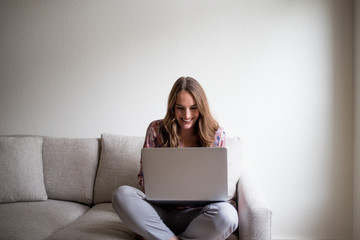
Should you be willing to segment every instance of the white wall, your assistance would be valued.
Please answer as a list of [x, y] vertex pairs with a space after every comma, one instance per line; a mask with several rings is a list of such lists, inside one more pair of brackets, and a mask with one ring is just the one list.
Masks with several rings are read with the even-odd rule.
[[353, 184], [353, 89], [352, 54], [353, 50], [352, 15], [352, 1], [334, 0], [208, 1], [204, 0], [166, 1], [115, 0], [99, 1], [17, 1], [2, 1], [0, 12], [0, 134], [33, 134], [72, 137], [98, 137], [104, 132], [143, 136], [149, 121], [164, 117], [168, 92], [178, 76], [189, 75], [199, 80], [207, 92], [213, 113], [230, 136], [240, 136], [245, 144], [246, 168], [256, 176], [268, 199], [273, 212], [273, 239], [352, 239]]

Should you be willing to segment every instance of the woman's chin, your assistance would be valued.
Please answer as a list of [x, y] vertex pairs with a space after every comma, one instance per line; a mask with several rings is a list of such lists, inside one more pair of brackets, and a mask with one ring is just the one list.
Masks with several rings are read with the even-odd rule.
[[192, 129], [193, 125], [192, 123], [182, 123], [181, 125], [182, 129], [187, 130]]

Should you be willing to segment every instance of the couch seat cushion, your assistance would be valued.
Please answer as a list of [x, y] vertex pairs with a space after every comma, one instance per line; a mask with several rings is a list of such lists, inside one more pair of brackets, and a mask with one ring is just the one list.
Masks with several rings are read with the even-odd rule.
[[[101, 204], [97, 204], [84, 215], [64, 229], [58, 232], [51, 236], [48, 240], [84, 240], [82, 239], [91, 240], [133, 240], [135, 235], [120, 219], [113, 209], [111, 203], [103, 203]], [[227, 240], [237, 240], [237, 233], [233, 233]]]
[[42, 153], [42, 137], [0, 137], [0, 203], [23, 201], [29, 201], [46, 200], [47, 196], [44, 183]]
[[20, 240], [24, 239], [29, 240], [39, 240], [44, 239], [63, 228], [67, 225], [75, 220], [88, 211], [89, 207], [85, 205], [77, 203], [53, 200], [46, 200], [48, 201], [36, 202], [23, 202], [0, 204], [0, 239], [13, 239]]
[[64, 240], [68, 239], [75, 240], [84, 240], [82, 239], [91, 240], [132, 240], [135, 235], [130, 229], [126, 227], [124, 223], [123, 224], [118, 216], [113, 210], [111, 203], [105, 203], [101, 204], [97, 204], [87, 212], [87, 213], [71, 224], [64, 229], [51, 236], [49, 239], [52, 240]]

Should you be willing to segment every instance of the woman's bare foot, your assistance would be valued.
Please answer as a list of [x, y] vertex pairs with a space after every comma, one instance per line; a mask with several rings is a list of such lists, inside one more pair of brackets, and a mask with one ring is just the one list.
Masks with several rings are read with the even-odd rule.
[[178, 237], [174, 236], [169, 239], [170, 240], [180, 240]]

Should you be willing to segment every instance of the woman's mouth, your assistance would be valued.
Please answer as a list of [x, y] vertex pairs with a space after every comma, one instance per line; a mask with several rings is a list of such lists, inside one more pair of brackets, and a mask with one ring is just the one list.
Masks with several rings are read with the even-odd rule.
[[192, 117], [191, 119], [186, 119], [182, 118], [182, 122], [183, 121], [186, 123], [190, 123], [192, 121]]

